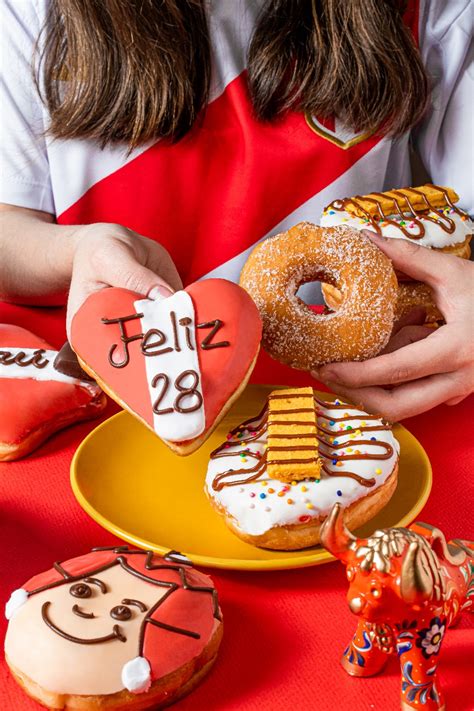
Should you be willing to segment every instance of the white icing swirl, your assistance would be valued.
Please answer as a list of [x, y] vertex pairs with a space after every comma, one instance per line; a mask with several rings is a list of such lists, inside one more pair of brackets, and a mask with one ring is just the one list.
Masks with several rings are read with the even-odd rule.
[[[335, 502], [340, 502], [345, 507], [373, 492], [385, 483], [397, 464], [399, 453], [399, 445], [391, 429], [383, 429], [384, 423], [349, 405], [343, 409], [334, 409], [328, 402], [326, 407], [318, 407], [318, 430], [322, 427], [332, 432], [328, 438], [335, 441], [319, 444], [320, 454], [338, 455], [355, 453], [384, 454], [387, 450], [379, 443], [387, 443], [393, 450], [388, 459], [366, 459], [341, 461], [336, 466], [331, 459], [322, 458], [322, 463], [337, 476], [330, 476], [321, 469], [321, 480], [303, 480], [290, 485], [268, 477], [265, 470], [254, 482], [232, 486], [225, 486], [218, 492], [211, 485], [218, 474], [234, 469], [251, 469], [258, 461], [253, 457], [237, 456], [223, 456], [209, 461], [205, 487], [207, 495], [212, 499], [232, 517], [234, 525], [243, 532], [253, 535], [261, 535], [275, 526], [303, 523], [313, 518], [327, 515]], [[241, 444], [227, 444], [229, 455], [246, 450], [262, 455], [266, 447], [267, 435], [265, 431], [259, 439]], [[363, 486], [354, 479], [336, 475], [351, 471], [365, 479], [376, 479], [372, 487]], [[246, 476], [241, 474], [227, 477], [226, 481], [239, 481]], [[357, 445], [357, 440], [370, 440], [370, 444]], [[365, 432], [358, 429], [365, 426], [376, 428]], [[338, 423], [336, 418], [348, 416], [347, 420]], [[244, 429], [244, 437], [250, 432]], [[347, 447], [336, 446], [347, 443]]]
[[[424, 227], [425, 232], [424, 237], [412, 240], [417, 244], [438, 249], [464, 242], [466, 238], [474, 233], [474, 223], [466, 216], [459, 215], [451, 208], [443, 208], [438, 212], [430, 211], [427, 216], [438, 219], [437, 224], [425, 218], [421, 215], [417, 217]], [[329, 205], [324, 211], [320, 220], [321, 227], [332, 227], [340, 225], [352, 227], [359, 230], [372, 228], [370, 222], [364, 218], [355, 216], [344, 210], [335, 210]], [[413, 220], [412, 216], [408, 214], [403, 218], [398, 215], [389, 215], [390, 219], [398, 223], [404, 222], [403, 228], [415, 236], [419, 233], [419, 227]], [[382, 223], [380, 227], [382, 235], [386, 237], [408, 239], [396, 225]], [[440, 215], [449, 217], [455, 224], [455, 229], [451, 234], [442, 229], [442, 223], [439, 219]]]

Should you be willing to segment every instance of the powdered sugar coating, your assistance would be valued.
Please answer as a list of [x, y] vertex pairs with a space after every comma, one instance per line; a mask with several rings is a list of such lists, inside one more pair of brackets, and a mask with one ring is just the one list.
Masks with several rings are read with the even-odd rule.
[[[320, 228], [308, 222], [304, 222], [257, 245], [249, 257], [242, 271], [240, 282], [255, 301], [263, 321], [263, 346], [274, 358], [297, 369], [308, 370], [326, 363], [349, 360], [363, 360], [374, 356], [386, 345], [392, 329], [397, 291], [396, 277], [390, 261], [370, 240], [360, 238], [360, 233], [348, 227]], [[321, 281], [331, 283], [343, 293], [343, 303], [337, 313], [324, 315], [315, 313], [296, 295], [299, 285], [311, 281]]]

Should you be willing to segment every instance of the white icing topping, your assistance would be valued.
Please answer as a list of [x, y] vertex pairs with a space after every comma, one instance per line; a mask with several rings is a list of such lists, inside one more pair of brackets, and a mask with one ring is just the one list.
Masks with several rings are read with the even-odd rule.
[[[444, 211], [440, 208], [441, 218], [438, 225], [421, 216], [417, 217], [425, 229], [425, 233], [422, 238], [413, 240], [417, 244], [427, 247], [441, 248], [464, 242], [466, 238], [474, 233], [474, 224], [467, 216], [464, 220], [456, 212], [449, 208], [445, 208], [447, 217], [455, 223], [455, 231], [450, 234], [441, 228]], [[366, 229], [371, 229], [371, 224], [364, 218], [357, 217], [346, 211], [333, 210], [330, 205], [324, 211], [320, 221], [321, 227], [330, 227], [341, 225], [352, 227], [359, 230]], [[396, 225], [386, 224], [380, 227], [382, 235], [386, 237], [408, 239]], [[404, 229], [416, 236], [419, 232], [419, 227], [413, 220], [411, 215], [407, 214], [403, 220], [405, 222]], [[440, 216], [437, 212], [429, 211], [428, 216], [432, 218], [439, 218]], [[402, 222], [402, 217], [391, 215], [390, 218], [398, 223]]]
[[[345, 507], [376, 490], [384, 483], [393, 471], [398, 459], [399, 445], [391, 430], [379, 429], [356, 434], [367, 413], [348, 405], [344, 410], [318, 406], [318, 411], [334, 420], [318, 417], [318, 429], [322, 426], [333, 433], [334, 440], [333, 445], [346, 443], [347, 447], [334, 448], [330, 445], [319, 445], [319, 451], [339, 455], [351, 449], [359, 449], [360, 453], [385, 454], [385, 449], [378, 442], [388, 443], [394, 450], [388, 459], [376, 459], [346, 460], [339, 466], [334, 465], [331, 459], [322, 458], [322, 463], [335, 473], [352, 472], [366, 479], [375, 478], [375, 484], [370, 487], [362, 486], [355, 479], [328, 475], [322, 469], [320, 480], [304, 480], [292, 485], [268, 477], [265, 470], [254, 482], [233, 486], [224, 486], [219, 492], [212, 489], [212, 482], [217, 474], [233, 469], [251, 469], [258, 462], [254, 457], [228, 456], [212, 459], [209, 463], [205, 486], [207, 494], [233, 518], [234, 526], [251, 535], [261, 535], [275, 526], [301, 523], [300, 517], [314, 518], [327, 515], [335, 502], [340, 502]], [[263, 454], [266, 445], [267, 435], [265, 431], [259, 439], [248, 443], [229, 445], [228, 452], [242, 452], [246, 449]], [[367, 419], [366, 425], [372, 427], [384, 427], [381, 420]], [[335, 419], [346, 414], [355, 418], [339, 423]], [[354, 442], [358, 439], [371, 440], [371, 444], [359, 446]], [[224, 481], [240, 480], [246, 476], [241, 474]]]
[[179, 553], [170, 553], [172, 554], [168, 554], [168, 558], [172, 560], [177, 560], [175, 561], [191, 564], [191, 562], [188, 557], [183, 554]]
[[[182, 441], [199, 436], [205, 430], [205, 416], [204, 401], [196, 411], [181, 413], [174, 409], [174, 404], [181, 391], [175, 387], [175, 380], [185, 371], [191, 370], [197, 373], [198, 381], [195, 389], [202, 395], [201, 376], [195, 333], [195, 315], [193, 301], [186, 291], [179, 291], [167, 298], [159, 301], [154, 301], [147, 299], [137, 301], [133, 304], [137, 312], [142, 314], [141, 323], [143, 334], [152, 329], [159, 329], [164, 335], [163, 347], [172, 349], [159, 355], [144, 357], [151, 407], [164, 390], [164, 379], [159, 379], [153, 388], [152, 381], [160, 374], [165, 374], [169, 379], [168, 387], [159, 404], [159, 409], [173, 408], [172, 412], [161, 414], [153, 413], [155, 432], [163, 439], [171, 441]], [[182, 407], [188, 408], [196, 404], [196, 395], [189, 395], [181, 400]], [[178, 323], [184, 318], [190, 319], [190, 323], [187, 327], [190, 334], [192, 349], [188, 346], [185, 328]], [[172, 312], [174, 312], [176, 319], [180, 351], [176, 349]], [[190, 387], [193, 383], [192, 375], [188, 375], [180, 381], [183, 388]]]
[[11, 619], [17, 611], [20, 608], [24, 605], [28, 598], [28, 592], [22, 588], [20, 588], [13, 591], [10, 597], [5, 606], [5, 616], [7, 620]]
[[151, 668], [147, 659], [143, 657], [139, 656], [125, 663], [122, 669], [121, 677], [124, 688], [133, 693], [142, 693], [147, 691], [151, 685]]
[[[16, 363], [5, 364], [0, 357], [0, 378], [11, 379], [32, 379], [40, 381], [55, 381], [79, 386], [88, 390], [94, 396], [100, 392], [100, 388], [94, 383], [69, 376], [62, 373], [55, 369], [53, 364], [58, 352], [53, 350], [42, 350], [40, 363], [47, 359], [47, 364], [43, 367], [39, 368], [32, 364], [23, 366]], [[12, 346], [0, 345], [0, 353], [5, 352], [9, 353], [8, 359], [20, 353], [24, 354], [23, 361], [28, 361], [41, 349], [35, 348], [20, 348], [16, 346]]]

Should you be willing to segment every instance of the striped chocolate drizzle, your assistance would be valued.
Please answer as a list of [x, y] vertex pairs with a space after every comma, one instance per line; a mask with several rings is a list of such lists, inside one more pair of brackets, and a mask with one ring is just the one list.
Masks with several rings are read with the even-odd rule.
[[[268, 431], [268, 406], [266, 405], [256, 417], [250, 418], [231, 430], [228, 439], [211, 453], [211, 459], [226, 457], [243, 457], [257, 460], [252, 467], [227, 470], [216, 475], [212, 482], [212, 490], [219, 491], [228, 486], [240, 486], [256, 481], [264, 474], [267, 468], [267, 457], [265, 452], [261, 455], [246, 449], [232, 452], [226, 451], [230, 446], [245, 444], [258, 440]], [[336, 463], [358, 460], [388, 460], [393, 454], [393, 448], [389, 443], [378, 440], [359, 438], [348, 442], [332, 444], [324, 436], [336, 439], [338, 435], [357, 434], [379, 430], [391, 430], [390, 426], [379, 422], [378, 426], [366, 425], [359, 425], [350, 430], [332, 431], [318, 424], [319, 457]], [[365, 487], [375, 486], [375, 479], [363, 477], [354, 472], [329, 468], [328, 463], [324, 462], [322, 468], [327, 476], [332, 477], [352, 478]], [[361, 422], [379, 420], [378, 416], [368, 414], [356, 415], [330, 416], [318, 410], [317, 417], [336, 423], [359, 420]], [[332, 410], [343, 410], [354, 409], [351, 405], [344, 403], [339, 404], [323, 401], [315, 397], [315, 405]], [[362, 446], [378, 447], [383, 451], [372, 453], [337, 453], [339, 449], [349, 448], [356, 449]], [[306, 424], [314, 427], [314, 423], [296, 421], [297, 425]], [[308, 459], [292, 459], [291, 462], [307, 462]], [[281, 425], [288, 425], [290, 421], [282, 420]], [[293, 447], [294, 451], [307, 448], [304, 447]], [[278, 445], [274, 445], [270, 448], [274, 451], [278, 449]], [[288, 434], [282, 434], [281, 438], [289, 438]], [[300, 438], [304, 435], [298, 434], [294, 438]], [[315, 436], [309, 433], [306, 437]]]

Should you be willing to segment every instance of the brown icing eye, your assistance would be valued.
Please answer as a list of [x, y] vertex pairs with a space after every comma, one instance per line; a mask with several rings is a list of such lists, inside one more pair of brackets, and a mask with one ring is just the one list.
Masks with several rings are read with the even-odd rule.
[[113, 607], [110, 612], [110, 616], [114, 619], [121, 621], [125, 621], [130, 619], [132, 614], [130, 608], [124, 605], [118, 605]]
[[87, 598], [91, 597], [92, 593], [90, 586], [84, 583], [76, 583], [71, 587], [69, 591], [72, 596], [78, 598]]

